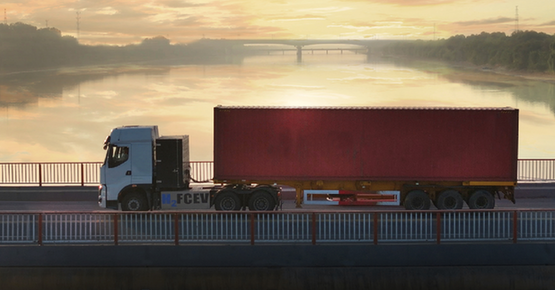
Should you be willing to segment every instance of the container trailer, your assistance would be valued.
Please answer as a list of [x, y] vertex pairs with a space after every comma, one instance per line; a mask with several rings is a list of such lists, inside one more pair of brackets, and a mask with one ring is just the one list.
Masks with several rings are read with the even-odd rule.
[[342, 107], [229, 107], [219, 106], [214, 108], [214, 186], [203, 188], [191, 185], [188, 144], [188, 136], [159, 137], [157, 126], [131, 126], [114, 128], [104, 144], [108, 152], [101, 170], [101, 183], [98, 203], [103, 207], [117, 208], [120, 203], [123, 210], [143, 210], [159, 208], [209, 208], [213, 206], [218, 210], [237, 210], [247, 207], [252, 210], [275, 210], [281, 203], [281, 185], [296, 188], [296, 204], [301, 207], [304, 192], [340, 200], [342, 204], [369, 204], [389, 200], [392, 196], [379, 193], [394, 191], [399, 192], [399, 201], [407, 210], [428, 210], [433, 203], [438, 209], [461, 209], [465, 203], [472, 209], [490, 209], [494, 207], [496, 195], [515, 202], [514, 197], [517, 175], [518, 129], [518, 110], [511, 108], [466, 108]]

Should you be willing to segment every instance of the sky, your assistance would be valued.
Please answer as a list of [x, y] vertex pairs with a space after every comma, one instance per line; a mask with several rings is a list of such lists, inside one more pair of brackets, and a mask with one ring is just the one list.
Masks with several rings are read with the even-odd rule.
[[551, 0], [338, 0], [84, 0], [3, 0], [0, 6], [4, 23], [22, 22], [39, 28], [54, 27], [61, 30], [62, 34], [77, 37], [82, 44], [97, 45], [122, 45], [138, 43], [144, 39], [160, 36], [170, 39], [172, 43], [187, 43], [203, 38], [224, 39], [419, 39], [430, 40], [449, 37], [458, 34], [469, 35], [484, 32], [504, 32], [509, 35], [517, 28], [523, 30], [532, 30], [555, 35], [555, 1]]

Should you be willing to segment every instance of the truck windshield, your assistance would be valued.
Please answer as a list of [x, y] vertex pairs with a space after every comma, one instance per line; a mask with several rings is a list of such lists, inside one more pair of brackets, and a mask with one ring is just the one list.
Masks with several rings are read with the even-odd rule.
[[107, 158], [108, 166], [109, 168], [116, 167], [122, 164], [128, 160], [129, 156], [129, 147], [124, 146], [110, 145], [110, 146], [107, 153]]

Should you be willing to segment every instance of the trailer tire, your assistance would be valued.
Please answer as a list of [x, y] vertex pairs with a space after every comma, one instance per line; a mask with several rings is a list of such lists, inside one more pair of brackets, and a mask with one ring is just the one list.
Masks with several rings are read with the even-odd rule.
[[234, 192], [230, 191], [225, 191], [217, 194], [214, 204], [216, 210], [231, 211], [235, 211], [240, 210], [242, 206], [240, 198]]
[[276, 205], [274, 198], [267, 192], [265, 191], [260, 190], [253, 193], [248, 202], [249, 210], [258, 211], [270, 211], [274, 209]]
[[495, 206], [495, 199], [493, 195], [488, 191], [483, 189], [480, 189], [471, 194], [471, 195], [468, 200], [467, 203], [470, 209], [493, 209]]
[[407, 195], [404, 201], [404, 205], [407, 210], [427, 210], [430, 208], [431, 202], [430, 198], [428, 196], [424, 191], [420, 190], [411, 190]]
[[461, 195], [458, 191], [451, 189], [447, 189], [439, 194], [434, 204], [438, 209], [442, 210], [446, 209], [449, 210], [458, 209], [462, 209], [464, 202], [464, 201]]
[[137, 191], [133, 191], [128, 193], [126, 193], [121, 202], [121, 206], [123, 211], [144, 211], [148, 210], [148, 201], [146, 197], [142, 192]]

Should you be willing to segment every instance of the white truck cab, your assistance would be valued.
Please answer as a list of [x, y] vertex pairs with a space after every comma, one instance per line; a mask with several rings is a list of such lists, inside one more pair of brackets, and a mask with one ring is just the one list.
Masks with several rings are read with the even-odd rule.
[[103, 164], [100, 170], [100, 178], [99, 205], [104, 208], [117, 209], [120, 203], [123, 210], [147, 210], [156, 205], [160, 194], [154, 194], [157, 189], [187, 189], [189, 185], [188, 180], [189, 167], [188, 136], [159, 137], [158, 126], [126, 126], [113, 129], [104, 142], [104, 147], [107, 151]]

